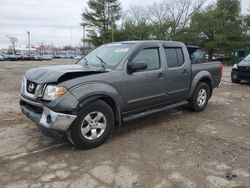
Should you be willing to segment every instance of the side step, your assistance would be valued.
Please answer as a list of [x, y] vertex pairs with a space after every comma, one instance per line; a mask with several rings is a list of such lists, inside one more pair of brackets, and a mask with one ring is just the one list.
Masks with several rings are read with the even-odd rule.
[[125, 122], [140, 118], [145, 116], [149, 115], [163, 111], [170, 110], [168, 109], [173, 109], [178, 107], [183, 106], [188, 104], [188, 101], [182, 101], [177, 103], [176, 103], [165, 106], [158, 108], [153, 109], [146, 111], [131, 115], [123, 117], [122, 120]]

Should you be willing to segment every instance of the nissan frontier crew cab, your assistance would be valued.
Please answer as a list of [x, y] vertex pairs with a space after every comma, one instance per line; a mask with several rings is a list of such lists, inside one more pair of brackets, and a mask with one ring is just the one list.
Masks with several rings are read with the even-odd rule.
[[123, 122], [165, 110], [188, 104], [197, 112], [204, 110], [212, 93], [214, 88], [220, 85], [222, 73], [222, 66], [220, 62], [210, 62], [191, 65], [190, 57], [193, 50], [188, 49], [182, 42], [156, 41], [128, 41], [105, 44], [93, 50], [75, 64], [44, 67], [31, 69], [27, 71], [22, 80], [22, 84], [20, 92], [20, 104], [22, 112], [42, 129], [51, 132], [63, 133], [72, 142], [77, 146], [85, 149], [95, 147], [101, 145], [109, 136], [115, 126], [120, 126]]

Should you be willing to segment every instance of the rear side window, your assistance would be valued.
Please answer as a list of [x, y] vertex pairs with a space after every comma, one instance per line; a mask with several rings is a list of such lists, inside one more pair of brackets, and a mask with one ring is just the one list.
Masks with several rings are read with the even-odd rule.
[[167, 61], [168, 67], [170, 68], [182, 66], [184, 63], [184, 58], [183, 53], [181, 48], [165, 48], [165, 50]]

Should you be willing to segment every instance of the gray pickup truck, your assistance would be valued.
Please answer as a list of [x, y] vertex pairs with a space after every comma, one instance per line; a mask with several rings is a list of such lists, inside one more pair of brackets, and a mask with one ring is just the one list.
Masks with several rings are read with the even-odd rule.
[[212, 93], [214, 88], [220, 85], [222, 73], [222, 66], [220, 62], [212, 62], [196, 64], [192, 65], [190, 58], [193, 48], [188, 49], [182, 42], [156, 41], [128, 41], [106, 44], [101, 46], [88, 53], [87, 55], [73, 65], [64, 65], [36, 68], [28, 70], [23, 78], [20, 93], [21, 98], [20, 103], [22, 112], [42, 129], [51, 132], [63, 133], [72, 143], [81, 148], [92, 148], [101, 145], [109, 136], [115, 126], [119, 126], [123, 122], [161, 111], [189, 104], [193, 110], [198, 112], [204, 110]]

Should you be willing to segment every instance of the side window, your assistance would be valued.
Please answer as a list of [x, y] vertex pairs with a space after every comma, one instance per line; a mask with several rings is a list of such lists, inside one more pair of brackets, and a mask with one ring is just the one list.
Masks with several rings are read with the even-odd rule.
[[142, 62], [142, 61], [146, 63], [147, 65], [147, 69], [145, 70], [152, 70], [160, 68], [160, 65], [159, 52], [158, 48], [147, 48], [149, 49], [144, 49], [139, 52], [133, 59], [133, 63]]
[[178, 61], [178, 65], [181, 66], [184, 64], [184, 58], [183, 53], [181, 48], [176, 48], [176, 50]]
[[167, 61], [168, 67], [171, 68], [182, 66], [184, 63], [184, 58], [183, 53], [181, 48], [165, 48], [165, 50]]

